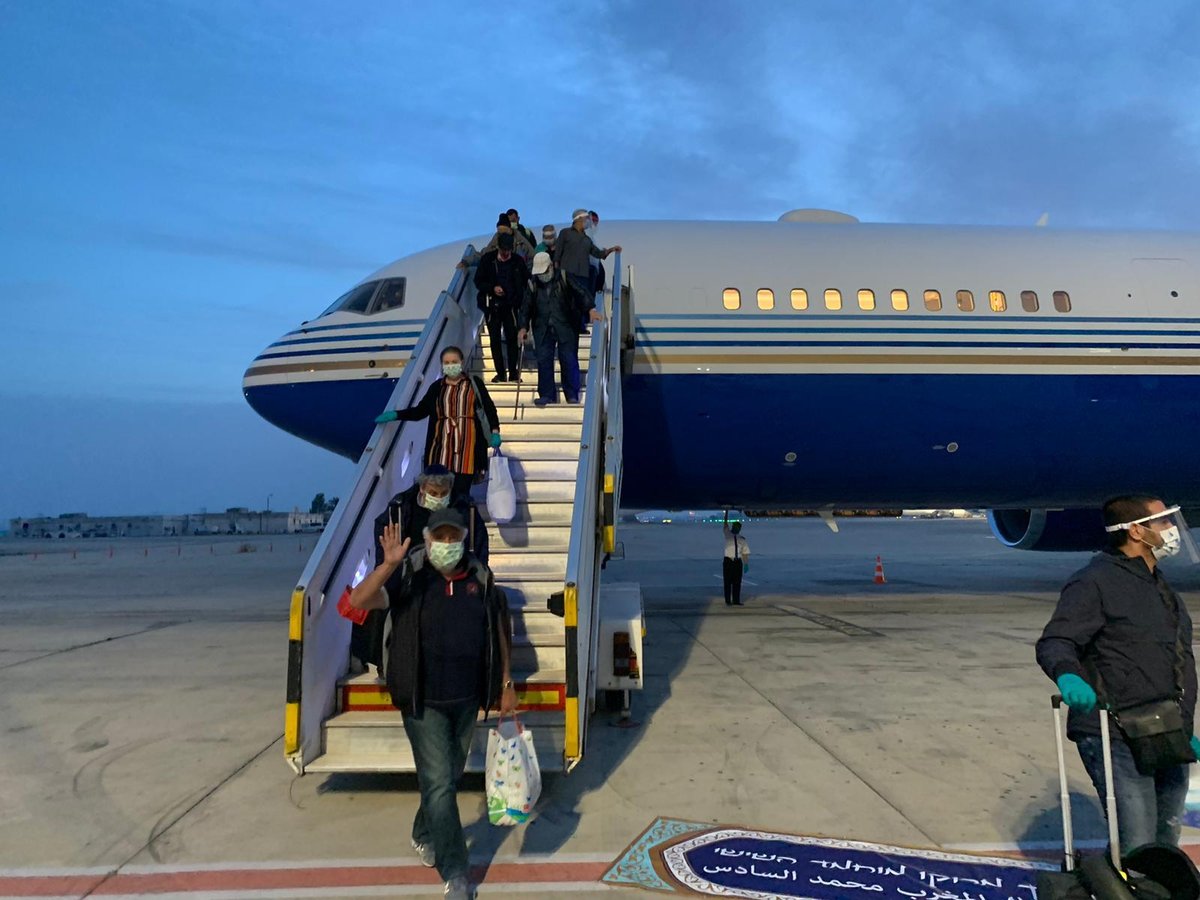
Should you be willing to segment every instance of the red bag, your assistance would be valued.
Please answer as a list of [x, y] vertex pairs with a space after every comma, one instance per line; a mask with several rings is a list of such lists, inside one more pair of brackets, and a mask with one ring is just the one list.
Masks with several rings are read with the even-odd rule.
[[355, 624], [360, 625], [364, 624], [370, 611], [356, 608], [351, 605], [350, 600], [352, 589], [347, 585], [338, 601], [337, 606], [337, 610], [341, 616], [348, 619]]

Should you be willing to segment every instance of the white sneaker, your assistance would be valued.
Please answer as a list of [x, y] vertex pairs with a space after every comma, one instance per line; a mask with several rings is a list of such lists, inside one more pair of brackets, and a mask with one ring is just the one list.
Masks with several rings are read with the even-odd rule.
[[476, 900], [476, 893], [474, 889], [470, 884], [465, 876], [458, 876], [446, 882], [444, 889], [444, 896], [450, 900]]
[[433, 868], [436, 864], [436, 858], [434, 849], [432, 844], [420, 843], [413, 839], [412, 844], [412, 848], [416, 851], [423, 866]]

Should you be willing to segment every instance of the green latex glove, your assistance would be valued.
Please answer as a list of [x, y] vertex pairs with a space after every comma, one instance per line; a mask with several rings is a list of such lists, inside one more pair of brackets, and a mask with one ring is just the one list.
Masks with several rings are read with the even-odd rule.
[[1194, 754], [1200, 759], [1200, 739], [1193, 735], [1190, 740], [1190, 745]]
[[1083, 713], [1089, 713], [1096, 707], [1097, 697], [1093, 688], [1083, 679], [1073, 674], [1068, 673], [1060, 676], [1056, 682], [1065, 702], [1071, 709], [1075, 709]]
[[492, 432], [490, 443], [492, 448], [499, 448], [502, 442], [501, 435], [497, 432]]
[[381, 424], [397, 420], [399, 416], [395, 410], [388, 410], [378, 416], [374, 420], [376, 424]]
[[743, 573], [748, 573], [749, 571], [749, 566], [748, 562], [744, 562], [743, 565]]

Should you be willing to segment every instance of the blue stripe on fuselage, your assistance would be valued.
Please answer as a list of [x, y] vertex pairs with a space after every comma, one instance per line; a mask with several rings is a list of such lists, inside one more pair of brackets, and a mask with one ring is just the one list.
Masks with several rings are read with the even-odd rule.
[[[1184, 505], [1200, 505], [1200, 467], [1195, 466], [1194, 447], [1200, 444], [1200, 416], [1194, 414], [1200, 376], [920, 374], [889, 375], [801, 374], [793, 375], [635, 374], [625, 380], [624, 505], [632, 507], [745, 506], [812, 508], [832, 504], [854, 507], [953, 506], [990, 507], [1087, 507], [1123, 490], [1152, 491]], [[250, 387], [245, 392], [249, 403], [270, 422], [319, 446], [356, 460], [373, 431], [373, 418], [387, 403], [395, 380], [367, 379]], [[1150, 450], [1138, 422], [1171, 424], [1157, 429]]]

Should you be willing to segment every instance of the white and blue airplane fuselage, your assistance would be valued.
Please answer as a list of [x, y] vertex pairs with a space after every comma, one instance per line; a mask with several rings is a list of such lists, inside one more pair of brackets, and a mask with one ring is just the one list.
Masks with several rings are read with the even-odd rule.
[[[1095, 510], [1115, 492], [1150, 492], [1187, 507], [1200, 507], [1200, 417], [1195, 409], [1200, 390], [1200, 235], [1173, 233], [779, 222], [605, 222], [601, 243], [623, 245], [623, 265], [634, 270], [635, 357], [625, 388], [624, 504], [633, 507], [841, 508], [987, 507], [999, 538], [1013, 546], [1064, 550], [1093, 540]], [[357, 460], [466, 240], [401, 258], [363, 281], [382, 284], [364, 310], [331, 310], [280, 338], [255, 359], [245, 374], [244, 396], [266, 420], [312, 443]], [[366, 287], [340, 305], [362, 306]]]

